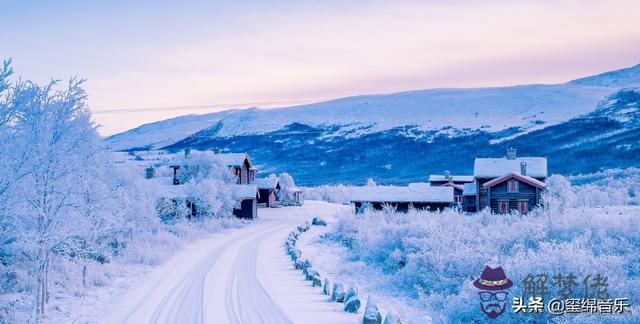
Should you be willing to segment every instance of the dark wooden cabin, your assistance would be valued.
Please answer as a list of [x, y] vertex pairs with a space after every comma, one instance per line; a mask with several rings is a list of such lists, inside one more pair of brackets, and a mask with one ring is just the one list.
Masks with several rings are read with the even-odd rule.
[[[494, 212], [499, 213], [505, 210], [521, 210], [525, 213], [540, 204], [540, 194], [544, 187], [544, 182], [547, 176], [547, 159], [543, 157], [516, 157], [516, 149], [509, 149], [506, 156], [502, 158], [476, 158], [474, 164], [475, 204], [464, 204], [469, 201], [467, 197], [463, 199], [463, 209], [478, 211], [488, 207]], [[506, 184], [493, 189], [504, 181], [509, 180], [518, 188], [508, 189]], [[523, 183], [521, 193], [520, 191], [519, 183]], [[501, 194], [509, 189], [507, 196]]]
[[253, 219], [257, 218], [257, 202], [259, 198], [259, 194], [256, 185], [233, 185], [232, 188], [233, 196], [236, 201], [236, 205], [233, 210], [233, 215], [239, 218], [246, 219]]
[[291, 205], [296, 206], [302, 206], [304, 203], [303, 190], [298, 187], [293, 187], [288, 188], [288, 190], [291, 194], [292, 201], [290, 203]]
[[278, 205], [281, 187], [277, 178], [267, 178], [263, 179], [256, 179], [254, 183], [257, 187], [259, 192], [259, 196], [258, 203], [259, 207], [277, 207]]
[[539, 204], [541, 191], [544, 189], [545, 185], [544, 183], [533, 178], [515, 173], [511, 173], [495, 179], [491, 181], [484, 183], [483, 187], [486, 191], [488, 205], [493, 212], [503, 214], [508, 213], [512, 210], [516, 210], [523, 214], [527, 213]]
[[255, 179], [255, 174], [257, 169], [254, 167], [247, 153], [216, 153], [212, 156], [217, 160], [221, 162], [220, 163], [230, 168], [230, 169], [236, 178], [236, 184], [248, 184], [252, 183]]

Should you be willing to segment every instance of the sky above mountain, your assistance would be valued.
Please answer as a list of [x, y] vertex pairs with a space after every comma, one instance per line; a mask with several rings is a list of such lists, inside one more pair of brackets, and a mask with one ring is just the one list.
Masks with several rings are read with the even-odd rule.
[[91, 108], [103, 134], [110, 134], [153, 121], [180, 115], [254, 106], [279, 107], [352, 95], [441, 87], [471, 87], [537, 83], [557, 83], [588, 75], [633, 65], [640, 62], [640, 35], [636, 14], [640, 9], [638, 1], [450, 1], [445, 4], [434, 1], [353, 1], [347, 2], [330, 0], [319, 3], [308, 1], [252, 1], [233, 4], [207, 1], [111, 1], [102, 3], [86, 1], [10, 1], [2, 4], [5, 28], [0, 29], [0, 58], [13, 58], [15, 68], [23, 77], [45, 82], [51, 77], [64, 78], [77, 75], [86, 78]]

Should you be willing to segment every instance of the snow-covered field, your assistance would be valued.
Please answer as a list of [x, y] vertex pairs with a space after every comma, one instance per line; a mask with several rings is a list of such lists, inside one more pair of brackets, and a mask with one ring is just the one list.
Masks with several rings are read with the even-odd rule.
[[415, 323], [422, 323], [421, 316], [428, 315], [437, 323], [457, 323], [481, 321], [486, 318], [479, 308], [477, 290], [472, 284], [486, 265], [503, 267], [514, 284], [512, 296], [523, 296], [525, 287], [524, 280], [528, 275], [548, 274], [549, 280], [546, 286], [547, 296], [558, 296], [562, 288], [551, 279], [558, 274], [573, 274], [578, 278], [573, 297], [578, 299], [592, 289], [590, 280], [586, 289], [583, 281], [600, 274], [608, 278], [606, 290], [610, 298], [628, 298], [631, 306], [624, 315], [567, 315], [557, 318], [547, 314], [534, 317], [506, 312], [501, 319], [515, 322], [530, 319], [549, 321], [553, 319], [578, 323], [632, 323], [638, 321], [640, 289], [638, 244], [640, 240], [637, 223], [640, 216], [640, 206], [568, 207], [563, 212], [540, 210], [525, 216], [515, 215], [501, 216], [484, 212], [471, 216], [452, 211], [436, 213], [414, 211], [407, 214], [388, 212], [369, 212], [358, 216], [350, 212], [340, 215], [322, 237], [319, 233], [300, 246], [303, 252], [316, 254], [314, 265], [335, 277], [359, 286], [369, 293], [374, 293], [386, 304], [397, 310], [405, 319]]
[[[242, 228], [224, 231], [208, 238], [190, 243], [187, 247], [164, 264], [151, 271], [142, 278], [122, 296], [112, 296], [104, 302], [111, 305], [106, 317], [95, 319], [104, 323], [312, 323], [358, 323], [362, 316], [342, 311], [342, 304], [330, 303], [317, 287], [311, 287], [310, 281], [304, 281], [302, 274], [292, 268], [289, 258], [284, 254], [282, 243], [288, 232], [298, 224], [315, 216], [327, 217], [344, 208], [343, 206], [320, 202], [308, 201], [305, 206], [258, 210], [260, 218]], [[92, 322], [90, 315], [78, 322]]]

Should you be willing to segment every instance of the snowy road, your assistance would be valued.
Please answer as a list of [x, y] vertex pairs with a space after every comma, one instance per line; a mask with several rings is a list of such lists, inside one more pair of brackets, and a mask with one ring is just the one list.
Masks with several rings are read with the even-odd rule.
[[113, 310], [113, 314], [108, 318], [104, 319], [104, 323], [323, 323], [356, 323], [361, 320], [360, 315], [348, 314], [342, 310], [342, 304], [330, 303], [318, 287], [311, 287], [310, 281], [304, 281], [301, 272], [292, 269], [290, 261], [283, 251], [282, 244], [288, 233], [297, 225], [315, 215], [328, 215], [343, 207], [319, 202], [307, 202], [305, 206], [259, 210], [259, 219], [243, 228], [224, 232], [207, 239], [194, 242], [186, 249], [152, 272], [146, 281], [128, 293]]

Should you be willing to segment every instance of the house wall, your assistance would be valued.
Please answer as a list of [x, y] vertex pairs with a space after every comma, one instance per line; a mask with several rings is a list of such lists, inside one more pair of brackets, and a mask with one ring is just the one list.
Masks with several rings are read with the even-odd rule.
[[269, 204], [269, 197], [271, 190], [269, 189], [258, 189], [259, 193], [258, 203], [261, 204]]
[[507, 190], [509, 180], [507, 180], [490, 188], [489, 194], [490, 203], [490, 207], [493, 212], [497, 213], [499, 212], [498, 203], [499, 200], [509, 200], [509, 209], [518, 210], [517, 201], [525, 199], [528, 201], [528, 210], [533, 209], [538, 203], [537, 188], [519, 180], [519, 192], [515, 193], [509, 193]]
[[239, 209], [234, 209], [233, 212], [234, 216], [238, 217], [239, 218], [249, 219], [253, 219], [257, 217], [257, 200], [255, 199], [245, 199], [241, 201]]
[[462, 206], [463, 211], [468, 212], [475, 212], [477, 211], [476, 204], [476, 200], [477, 196], [475, 195], [471, 195], [473, 196], [463, 196], [463, 208]]
[[489, 181], [493, 179], [477, 179], [477, 183], [478, 187], [477, 190], [478, 194], [478, 198], [476, 200], [476, 206], [478, 206], [477, 210], [481, 210], [485, 208], [487, 205], [487, 189], [483, 188], [484, 183], [488, 182]]

